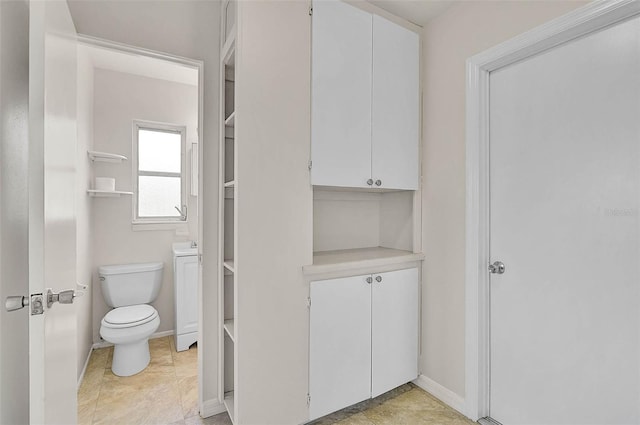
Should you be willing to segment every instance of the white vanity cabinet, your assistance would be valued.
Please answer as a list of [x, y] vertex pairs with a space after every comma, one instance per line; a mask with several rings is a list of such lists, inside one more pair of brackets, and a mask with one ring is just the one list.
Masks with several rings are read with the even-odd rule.
[[[184, 249], [180, 251], [175, 248], [176, 244], [174, 247], [174, 294], [175, 334], [175, 345], [177, 351], [187, 350], [193, 343], [197, 341], [198, 327], [198, 260], [197, 253], [195, 248], [191, 250]], [[189, 251], [193, 251], [192, 255]]]
[[402, 270], [311, 282], [310, 333], [310, 419], [314, 419], [385, 392], [418, 377], [418, 329], [419, 277], [417, 268]]
[[420, 66], [419, 35], [393, 22], [343, 2], [334, 0], [314, 2], [312, 28], [312, 154], [311, 181], [313, 185], [349, 187], [417, 190], [419, 184]]

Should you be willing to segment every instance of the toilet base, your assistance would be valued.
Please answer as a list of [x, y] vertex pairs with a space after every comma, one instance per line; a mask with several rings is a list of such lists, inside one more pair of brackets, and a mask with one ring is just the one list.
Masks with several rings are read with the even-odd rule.
[[112, 371], [115, 375], [124, 377], [134, 375], [140, 372], [146, 368], [150, 362], [150, 356], [148, 340], [146, 337], [145, 339], [128, 344], [116, 344], [114, 347], [112, 366]]

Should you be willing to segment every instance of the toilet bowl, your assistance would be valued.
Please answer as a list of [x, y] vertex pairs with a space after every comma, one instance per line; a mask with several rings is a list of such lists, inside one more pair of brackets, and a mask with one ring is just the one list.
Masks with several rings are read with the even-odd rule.
[[115, 308], [109, 311], [101, 321], [100, 334], [104, 340], [114, 344], [114, 351], [112, 365], [112, 372], [119, 376], [130, 376], [140, 372], [146, 368], [150, 361], [148, 339], [158, 328], [160, 324], [160, 318], [157, 311], [150, 304], [157, 296], [161, 285], [163, 263], [144, 263], [140, 264], [112, 265], [99, 267], [98, 272], [105, 301], [108, 305]]
[[121, 307], [113, 309], [102, 319], [100, 333], [103, 339], [114, 344], [114, 350], [112, 364], [112, 372], [119, 376], [131, 376], [145, 369], [150, 361], [148, 342], [149, 337], [159, 328], [160, 320], [157, 311], [151, 305], [144, 304], [138, 305]]

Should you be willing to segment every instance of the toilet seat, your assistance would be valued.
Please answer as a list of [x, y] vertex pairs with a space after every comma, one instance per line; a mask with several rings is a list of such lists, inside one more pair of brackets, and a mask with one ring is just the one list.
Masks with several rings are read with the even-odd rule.
[[152, 306], [145, 304], [138, 305], [135, 305], [115, 308], [107, 313], [102, 320], [102, 326], [113, 329], [129, 328], [142, 325], [152, 321], [158, 317], [158, 312]]

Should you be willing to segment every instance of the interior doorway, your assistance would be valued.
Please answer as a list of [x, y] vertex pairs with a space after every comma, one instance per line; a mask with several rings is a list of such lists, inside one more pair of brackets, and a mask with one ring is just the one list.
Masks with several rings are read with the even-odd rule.
[[[201, 62], [85, 36], [78, 35], [78, 178], [87, 183], [87, 202], [79, 202], [80, 214], [88, 216], [86, 224], [79, 220], [78, 240], [88, 239], [90, 256], [79, 248], [79, 264], [89, 262], [90, 276], [86, 279], [93, 282], [89, 314], [78, 305], [79, 342], [88, 332], [95, 348], [82, 371], [82, 382], [78, 394], [78, 414], [80, 423], [129, 421], [154, 422], [157, 415], [179, 421], [203, 411], [201, 337], [201, 277], [199, 255], [202, 232], [200, 166], [202, 143], [203, 66]], [[129, 377], [118, 376], [110, 369], [114, 349], [101, 337], [102, 319], [114, 307], [107, 303], [101, 287], [100, 265], [161, 262], [163, 266], [162, 284], [157, 297], [152, 303], [160, 318], [160, 325], [149, 341], [151, 362], [142, 372]], [[115, 179], [115, 190], [98, 186], [102, 179]]]

